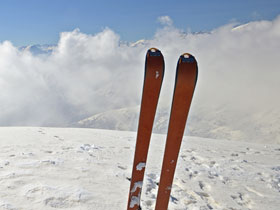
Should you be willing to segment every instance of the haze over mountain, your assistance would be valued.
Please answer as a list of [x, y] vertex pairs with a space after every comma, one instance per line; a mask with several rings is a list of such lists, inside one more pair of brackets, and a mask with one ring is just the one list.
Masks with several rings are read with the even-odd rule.
[[[271, 21], [255, 21], [238, 27], [234, 24], [226, 25], [206, 33], [189, 33], [173, 26], [172, 21], [162, 22], [164, 25], [159, 29], [151, 40], [142, 40], [136, 43], [129, 43], [122, 41], [118, 34], [108, 28], [97, 34], [91, 35], [82, 33], [78, 29], [71, 32], [62, 32], [58, 44], [53, 46], [30, 46], [18, 49], [11, 42], [7, 41], [0, 43], [0, 86], [1, 90], [0, 99], [1, 116], [0, 121], [1, 126], [80, 126], [129, 130], [136, 130], [143, 78], [145, 53], [149, 47], [156, 47], [161, 50], [165, 58], [165, 76], [159, 105], [160, 109], [155, 126], [155, 132], [165, 133], [167, 125], [173, 90], [176, 64], [179, 55], [185, 52], [191, 52], [198, 60], [199, 70], [199, 77], [191, 111], [187, 133], [194, 135], [206, 137], [253, 141], [265, 141], [279, 143], [280, 107], [278, 93], [280, 89], [279, 84], [280, 72], [278, 71], [279, 63], [280, 35], [280, 16]], [[93, 116], [91, 120], [83, 120]]]

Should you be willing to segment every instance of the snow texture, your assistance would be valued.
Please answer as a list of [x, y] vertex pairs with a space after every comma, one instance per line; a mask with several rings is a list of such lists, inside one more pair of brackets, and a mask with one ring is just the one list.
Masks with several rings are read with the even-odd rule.
[[132, 196], [130, 204], [130, 208], [132, 208], [136, 205], [139, 205], [140, 203], [140, 192], [138, 196]]
[[[132, 132], [74, 128], [17, 127], [0, 127], [0, 209], [27, 210], [49, 210], [56, 209], [83, 210], [126, 209], [130, 183], [127, 178], [131, 175], [135, 145], [136, 133]], [[207, 210], [211, 209], [220, 210], [234, 209], [239, 210], [278, 210], [280, 205], [280, 146], [273, 144], [261, 144], [208, 139], [192, 137], [184, 137], [178, 161], [169, 204], [169, 210]], [[136, 196], [129, 205], [134, 205], [140, 202], [143, 210], [153, 210], [155, 206], [162, 159], [166, 135], [152, 134], [150, 149], [142, 191], [141, 202]]]
[[139, 182], [135, 182], [133, 187], [131, 191], [131, 193], [137, 192], [136, 191], [139, 187], [141, 190], [143, 183], [142, 181], [137, 181]]
[[142, 162], [140, 163], [136, 166], [136, 170], [140, 170], [139, 171], [143, 170], [144, 167], [145, 169], [146, 163]]

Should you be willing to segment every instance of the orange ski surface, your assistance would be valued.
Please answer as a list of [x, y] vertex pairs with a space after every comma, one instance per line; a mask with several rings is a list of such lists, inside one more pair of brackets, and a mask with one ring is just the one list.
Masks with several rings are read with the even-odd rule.
[[149, 146], [155, 115], [161, 88], [163, 78], [164, 74], [164, 61], [163, 57], [161, 53], [158, 49], [152, 48], [148, 50], [146, 57], [145, 72], [143, 91], [142, 97], [140, 114], [137, 135], [136, 144], [133, 167], [127, 209], [130, 210], [136, 210], [140, 209], [140, 205], [141, 193], [144, 175], [145, 169]]
[[176, 166], [181, 144], [187, 119], [193, 95], [197, 79], [198, 70], [197, 63], [195, 59], [192, 55], [188, 54], [184, 54], [180, 56], [177, 66], [176, 77], [173, 98], [171, 111], [168, 130], [166, 143], [163, 162], [159, 186], [155, 210], [167, 210]]

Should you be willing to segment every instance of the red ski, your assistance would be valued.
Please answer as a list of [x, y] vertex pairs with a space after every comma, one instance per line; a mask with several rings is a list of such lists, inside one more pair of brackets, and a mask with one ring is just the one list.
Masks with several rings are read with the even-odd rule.
[[161, 53], [158, 49], [152, 48], [148, 50], [146, 57], [145, 70], [144, 83], [142, 95], [141, 107], [138, 127], [134, 159], [129, 196], [127, 208], [129, 210], [137, 210], [141, 209], [140, 206], [141, 193], [145, 169], [149, 146], [153, 125], [155, 115], [159, 97], [164, 74], [164, 59]]
[[195, 59], [192, 55], [186, 53], [186, 54], [181, 55], [178, 61], [176, 75], [174, 91], [171, 111], [168, 130], [166, 143], [162, 168], [158, 192], [155, 210], [167, 210], [172, 186], [175, 171], [178, 157], [182, 140], [187, 119], [194, 91], [196, 84], [198, 72], [197, 63]]

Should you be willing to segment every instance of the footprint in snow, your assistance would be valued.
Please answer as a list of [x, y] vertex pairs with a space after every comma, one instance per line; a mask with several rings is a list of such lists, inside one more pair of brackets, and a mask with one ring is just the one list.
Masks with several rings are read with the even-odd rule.
[[279, 171], [280, 173], [280, 166], [277, 166], [270, 168], [274, 171]]
[[81, 145], [79, 149], [86, 152], [93, 152], [94, 150], [98, 150], [101, 148], [99, 147], [98, 147], [93, 144], [92, 145], [88, 144], [84, 144], [82, 145]]
[[179, 200], [175, 197], [171, 195], [170, 196], [171, 202], [175, 204], [177, 204], [177, 203]]
[[194, 171], [190, 169], [186, 168], [184, 169], [189, 172], [189, 179], [191, 179], [196, 178], [199, 174], [199, 172], [198, 171]]
[[64, 141], [64, 139], [56, 135], [53, 137], [60, 141]]
[[252, 201], [251, 201], [249, 196], [246, 194], [240, 192], [239, 191], [237, 195], [231, 195], [231, 198], [240, 206], [244, 207], [251, 208], [251, 205]]
[[38, 132], [44, 135], [47, 134], [43, 131], [45, 130], [39, 130]]
[[199, 195], [202, 200], [203, 200], [208, 197], [209, 197], [209, 194], [204, 192], [194, 192], [198, 195]]
[[152, 173], [147, 175], [148, 177], [146, 184], [146, 188], [145, 193], [147, 197], [151, 199], [150, 202], [153, 203], [154, 203], [154, 200], [155, 202], [158, 186], [158, 181], [157, 183], [158, 178], [159, 177], [155, 174]]
[[212, 189], [210, 188], [212, 187], [208, 184], [202, 181], [200, 181], [198, 182], [199, 188], [203, 191]]
[[119, 165], [117, 167], [123, 170], [126, 170], [128, 168], [120, 165]]

